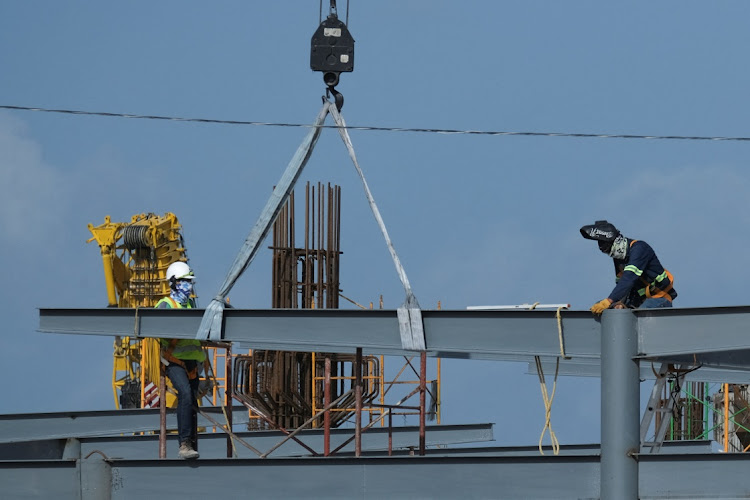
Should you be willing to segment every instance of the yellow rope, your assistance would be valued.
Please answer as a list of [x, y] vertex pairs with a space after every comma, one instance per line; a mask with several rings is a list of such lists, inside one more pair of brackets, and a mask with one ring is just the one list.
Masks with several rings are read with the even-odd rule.
[[555, 374], [551, 396], [548, 393], [540, 357], [535, 355], [535, 360], [545, 407], [545, 424], [541, 433], [538, 446], [541, 454], [544, 455], [542, 441], [547, 430], [549, 430], [551, 444], [554, 455], [559, 455], [559, 444], [556, 435], [551, 426], [551, 411], [552, 403], [556, 389], [556, 383], [559, 370], [559, 357], [557, 358]]
[[[548, 392], [540, 356], [534, 356], [536, 367], [545, 408], [545, 424], [541, 433], [538, 447], [541, 454], [544, 455], [543, 446], [542, 444], [545, 433], [549, 431], [551, 444], [554, 455], [558, 455], [560, 447], [557, 437], [551, 426], [551, 409], [553, 400], [556, 390], [556, 384], [559, 372], [560, 357], [556, 357], [556, 365], [552, 391], [551, 395]], [[561, 311], [565, 306], [559, 306], [556, 313], [561, 356], [566, 359], [570, 359], [565, 353], [563, 336]], [[535, 302], [529, 309], [535, 309], [539, 302]]]
[[566, 306], [559, 306], [556, 312], [556, 316], [558, 328], [558, 334], [560, 346], [561, 356], [565, 359], [571, 359], [571, 357], [566, 355], [564, 350], [564, 346], [563, 333], [562, 325], [561, 310]]

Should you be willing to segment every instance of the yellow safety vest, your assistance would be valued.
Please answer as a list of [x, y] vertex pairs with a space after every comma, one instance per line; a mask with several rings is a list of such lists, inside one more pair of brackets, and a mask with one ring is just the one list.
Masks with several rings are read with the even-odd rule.
[[[193, 339], [167, 339], [161, 338], [159, 341], [163, 348], [162, 355], [169, 361], [181, 363], [181, 361], [192, 360], [202, 362], [206, 359], [200, 341]], [[163, 302], [167, 302], [171, 308], [182, 308], [181, 304], [170, 297], [165, 297], [158, 302], [155, 307], [157, 307]], [[186, 308], [191, 308], [190, 302]]]

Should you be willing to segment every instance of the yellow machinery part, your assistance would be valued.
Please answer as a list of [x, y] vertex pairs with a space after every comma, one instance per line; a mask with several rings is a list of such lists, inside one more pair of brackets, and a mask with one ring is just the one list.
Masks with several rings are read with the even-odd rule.
[[[145, 308], [154, 307], [160, 299], [169, 295], [170, 291], [166, 276], [166, 268], [175, 261], [187, 261], [180, 225], [175, 214], [167, 213], [162, 216], [150, 213], [133, 215], [129, 223], [113, 223], [110, 216], [106, 216], [103, 224], [96, 226], [89, 224], [88, 228], [93, 235], [87, 242], [96, 241], [100, 248], [103, 264], [108, 303], [109, 307]], [[150, 382], [158, 386], [160, 363], [158, 340], [152, 339], [139, 340], [121, 336], [115, 340], [113, 358], [113, 389], [116, 407], [121, 408], [120, 396], [128, 384], [140, 381], [140, 406], [145, 406], [144, 389]], [[174, 403], [175, 398], [170, 392], [166, 401], [171, 407]]]

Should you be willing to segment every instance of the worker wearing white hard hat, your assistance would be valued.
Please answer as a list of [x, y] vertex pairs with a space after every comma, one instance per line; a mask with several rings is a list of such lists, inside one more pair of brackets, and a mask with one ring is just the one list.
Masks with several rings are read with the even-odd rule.
[[[161, 354], [162, 363], [166, 366], [165, 371], [177, 393], [177, 414], [179, 445], [178, 458], [193, 459], [200, 457], [196, 449], [197, 429], [197, 397], [199, 385], [199, 372], [206, 359], [200, 341], [193, 339], [159, 339], [162, 347]], [[173, 308], [178, 309], [195, 307], [194, 294], [195, 275], [187, 263], [180, 261], [171, 264], [167, 269], [166, 277], [170, 287], [170, 295], [160, 300], [155, 307], [160, 308]]]

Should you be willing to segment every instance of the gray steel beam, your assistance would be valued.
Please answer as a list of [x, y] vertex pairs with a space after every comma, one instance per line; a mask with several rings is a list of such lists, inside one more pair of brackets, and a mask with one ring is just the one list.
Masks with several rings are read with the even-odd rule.
[[[103, 467], [97, 456], [77, 461], [46, 461], [0, 462], [0, 480], [5, 498], [110, 498], [114, 500], [138, 498], [184, 499], [187, 491], [191, 498], [236, 498], [250, 495], [254, 498], [348, 498], [431, 498], [516, 498], [563, 499], [600, 498], [599, 455], [564, 457], [548, 456], [355, 458], [244, 460], [240, 459], [200, 460], [190, 463], [179, 460], [111, 460]], [[671, 498], [747, 498], [750, 494], [750, 456], [746, 454], [692, 454], [688, 455], [640, 455], [638, 464], [639, 470], [638, 499]]]
[[[336, 310], [286, 309], [256, 310], [226, 309], [224, 313], [224, 326], [221, 340], [236, 342], [251, 348], [302, 351], [353, 352], [358, 347], [371, 354], [408, 355], [414, 353], [402, 350], [396, 310]], [[514, 360], [528, 361], [534, 355], [556, 356], [560, 353], [557, 322], [554, 311], [442, 311], [422, 311], [429, 355], [447, 358]], [[194, 338], [204, 310], [138, 309], [111, 308], [107, 309], [40, 309], [39, 332], [145, 337]], [[576, 357], [598, 358], [600, 350], [599, 325], [589, 312], [562, 311], [566, 354]]]
[[[254, 348], [307, 351], [353, 352], [357, 346], [369, 353], [399, 355], [410, 354], [402, 350], [396, 312], [392, 310], [253, 310], [229, 309], [225, 311], [222, 340], [236, 342]], [[560, 354], [555, 311], [493, 311], [423, 311], [428, 355], [448, 358], [460, 358], [529, 361], [535, 355], [552, 357]], [[637, 318], [639, 357], [650, 360], [687, 362], [731, 369], [750, 369], [750, 338], [745, 327], [750, 321], [750, 306], [713, 308], [680, 308], [633, 311]], [[135, 309], [106, 309], [41, 309], [39, 330], [44, 332], [117, 336], [194, 338], [203, 310]], [[599, 359], [601, 351], [599, 322], [587, 311], [561, 311], [566, 355], [577, 359]]]
[[[534, 456], [540, 456], [538, 445], [533, 446], [489, 447], [468, 447], [427, 449], [426, 454], [433, 457], [451, 457], [462, 456], [471, 457]], [[712, 452], [712, 442], [708, 440], [689, 440], [685, 441], [666, 441], [661, 448], [661, 453], [670, 454], [682, 453], [687, 454], [707, 454]], [[578, 444], [576, 445], [560, 445], [558, 456], [600, 455], [600, 444]], [[393, 455], [404, 456], [414, 456], [413, 450], [396, 450]], [[383, 456], [382, 452], [369, 452], [365, 455], [374, 457]], [[643, 453], [650, 453], [650, 449], [645, 449]]]
[[642, 358], [653, 359], [661, 361], [747, 370], [750, 366], [750, 337], [747, 333], [747, 325], [750, 320], [750, 306], [698, 308], [683, 309], [637, 310], [633, 312], [638, 318], [639, 342], [639, 353]]
[[[704, 365], [698, 369], [690, 372], [685, 377], [686, 381], [717, 383], [750, 384], [750, 371], [737, 368], [720, 368]], [[601, 377], [601, 365], [599, 360], [585, 359], [561, 359], [558, 371], [559, 376]], [[640, 366], [640, 380], [655, 380], [655, 370], [658, 370], [658, 365], [648, 359], [642, 359]], [[555, 373], [556, 361], [552, 358], [542, 358], [542, 367], [545, 373], [551, 374]], [[536, 363], [530, 362], [527, 365], [527, 373], [531, 375], [537, 375]], [[687, 356], [683, 363], [693, 364], [692, 356]]]
[[[73, 459], [87, 456], [93, 451], [100, 451], [109, 457], [120, 459], [154, 459], [155, 452], [151, 449], [153, 438], [145, 439], [142, 435], [117, 438], [85, 438], [80, 440], [77, 454], [64, 455], [67, 440], [55, 440], [0, 444], [0, 461]], [[440, 447], [427, 449], [426, 454], [433, 457], [466, 456], [474, 457], [491, 456], [539, 456], [538, 445], [505, 447], [491, 446], [463, 447], [445, 447], [449, 445], [493, 440], [490, 435], [486, 440], [480, 426], [456, 426], [461, 428], [458, 432], [450, 431], [446, 434], [440, 425], [433, 430], [428, 428], [427, 445]], [[665, 441], [659, 453], [670, 454], [707, 454], [712, 452], [712, 442], [708, 440], [690, 440], [686, 441]], [[226, 450], [223, 434], [202, 434], [200, 444], [200, 452], [202, 458], [224, 458]], [[600, 454], [600, 444], [560, 445], [559, 456]], [[413, 456], [417, 454], [414, 440], [394, 433], [394, 440], [399, 446], [394, 445], [393, 456]], [[363, 456], [382, 457], [387, 453], [376, 439], [366, 437], [370, 430], [363, 434]], [[276, 458], [287, 456], [302, 456], [307, 451], [302, 448], [288, 452], [282, 446], [278, 455], [274, 452]], [[343, 451], [337, 452], [336, 457], [353, 457], [352, 445], [348, 445]], [[238, 447], [239, 458], [255, 458], [254, 453], [242, 451], [244, 447]], [[314, 449], [322, 449], [316, 441], [303, 436], [305, 443], [309, 441]], [[238, 433], [242, 438], [251, 433]], [[371, 439], [376, 442], [370, 447]]]
[[638, 361], [632, 358], [636, 356], [638, 342], [635, 317], [630, 310], [606, 310], [602, 315], [602, 355], [601, 362], [603, 366], [601, 388], [601, 500], [623, 499], [630, 500], [638, 499], [638, 465], [634, 456], [640, 450], [640, 436], [639, 431], [640, 413], [639, 390], [640, 385]]
[[[76, 460], [40, 460], [38, 461], [22, 461], [8, 462], [0, 461], [0, 487], [4, 499], [43, 499], [82, 500], [80, 471]], [[100, 497], [106, 499], [110, 498], [110, 492], [107, 492]]]
[[[8, 414], [0, 414], [0, 443], [26, 442], [30, 441], [115, 435], [159, 430], [159, 409], [134, 409], [124, 410], [42, 413]], [[246, 424], [249, 420], [249, 414], [244, 406], [233, 407], [233, 424]], [[206, 412], [221, 422], [225, 421], [221, 407], [203, 407], [202, 411]], [[167, 429], [177, 429], [175, 410], [169, 410], [167, 416]], [[212, 423], [199, 414], [198, 426], [203, 427], [211, 427]]]
[[[77, 439], [78, 449], [75, 458], [85, 457], [96, 450], [110, 458], [131, 459], [147, 459], [158, 458], [158, 435], [124, 435], [118, 436]], [[426, 431], [426, 445], [432, 447], [494, 441], [492, 423], [481, 424], [429, 426]], [[60, 459], [67, 448], [65, 439], [52, 439], [44, 441], [0, 444], [0, 460], [21, 460]], [[203, 433], [199, 435], [199, 450], [202, 458], [226, 458], [226, 434], [218, 433]], [[261, 451], [266, 451], [284, 439], [283, 433], [272, 431], [236, 432], [237, 436]], [[419, 428], [414, 426], [392, 428], [392, 446], [394, 450], [419, 448]], [[374, 427], [362, 433], [362, 448], [366, 450], [379, 450], [381, 456], [388, 446], [388, 428]], [[323, 453], [323, 430], [302, 430], [296, 437], [316, 451]], [[310, 456], [309, 452], [293, 440], [289, 440], [272, 453], [272, 457], [297, 456]], [[334, 450], [354, 434], [353, 429], [332, 429], [331, 434], [331, 445]], [[248, 449], [237, 442], [236, 449], [239, 458], [258, 458]], [[177, 436], [168, 435], [168, 456], [173, 457], [177, 449]], [[350, 443], [342, 449], [343, 454], [354, 450], [354, 444]]]

